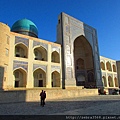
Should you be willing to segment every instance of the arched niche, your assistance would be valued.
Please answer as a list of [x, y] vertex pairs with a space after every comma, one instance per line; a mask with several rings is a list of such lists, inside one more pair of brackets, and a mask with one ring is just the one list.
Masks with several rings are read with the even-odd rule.
[[106, 66], [108, 71], [112, 71], [111, 64], [109, 61], [106, 63]]
[[36, 69], [33, 73], [34, 81], [34, 87], [46, 87], [46, 75], [45, 71], [40, 68]]
[[[92, 47], [86, 38], [82, 35], [78, 37], [74, 40], [74, 65], [75, 71], [76, 85], [79, 86], [89, 87], [90, 86], [95, 86], [96, 84], [94, 78], [94, 63], [93, 54]], [[77, 80], [78, 76], [80, 76], [83, 75], [85, 79], [85, 80], [83, 83], [81, 80], [81, 82]], [[89, 77], [88, 73], [91, 72], [92, 74], [92, 81], [89, 81], [89, 79], [88, 75]]]
[[57, 51], [53, 51], [55, 52], [52, 52], [51, 57], [51, 62], [60, 63], [60, 56], [58, 52]]
[[45, 48], [41, 46], [39, 47], [34, 48], [34, 60], [36, 60], [47, 61], [47, 52]]
[[104, 62], [100, 62], [101, 69], [104, 70], [105, 70], [105, 66]]
[[53, 71], [55, 72], [52, 72], [51, 78], [52, 76], [52, 82], [51, 80], [52, 84], [51, 82], [52, 87], [60, 87], [60, 73], [57, 72], [57, 71]]
[[21, 68], [17, 68], [19, 69], [14, 70], [13, 75], [14, 75], [14, 79], [15, 83], [14, 82], [14, 87], [26, 87], [27, 81], [27, 75], [26, 71]]
[[26, 46], [22, 43], [18, 43], [20, 44], [15, 45], [15, 57], [17, 57], [28, 58], [28, 50], [27, 46]]

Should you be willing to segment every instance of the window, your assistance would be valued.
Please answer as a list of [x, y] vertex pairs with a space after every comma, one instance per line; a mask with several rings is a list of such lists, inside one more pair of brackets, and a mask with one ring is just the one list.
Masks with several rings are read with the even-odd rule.
[[7, 44], [9, 44], [9, 37], [7, 37]]
[[6, 56], [10, 55], [9, 54], [9, 51], [6, 47]]
[[4, 77], [4, 81], [6, 81], [6, 77]]
[[15, 78], [19, 78], [19, 72], [15, 72]]
[[42, 74], [38, 74], [37, 77], [38, 78], [42, 78], [44, 76]]
[[6, 73], [7, 71], [7, 66], [9, 65], [5, 64], [3, 65], [5, 65], [4, 70]]
[[59, 25], [60, 23], [60, 18], [58, 21]]
[[42, 74], [39, 74], [39, 78], [42, 78]]
[[10, 38], [7, 34], [7, 44], [9, 44], [9, 38]]

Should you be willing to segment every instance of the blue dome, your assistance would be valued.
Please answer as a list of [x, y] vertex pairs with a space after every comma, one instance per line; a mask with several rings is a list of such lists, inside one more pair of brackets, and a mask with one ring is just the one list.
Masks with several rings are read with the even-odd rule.
[[11, 31], [23, 34], [28, 35], [34, 37], [38, 37], [38, 30], [36, 25], [31, 21], [27, 19], [22, 19], [17, 21], [13, 24], [13, 25], [11, 29]]

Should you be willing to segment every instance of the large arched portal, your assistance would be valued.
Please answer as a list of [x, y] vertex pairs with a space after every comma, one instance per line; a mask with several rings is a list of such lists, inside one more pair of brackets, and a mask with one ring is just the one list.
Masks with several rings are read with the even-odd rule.
[[96, 84], [94, 77], [94, 68], [93, 55], [92, 48], [90, 44], [84, 36], [79, 36], [81, 37], [77, 37], [74, 42], [74, 64], [75, 72], [76, 84], [77, 86], [92, 87], [94, 86], [95, 88]]

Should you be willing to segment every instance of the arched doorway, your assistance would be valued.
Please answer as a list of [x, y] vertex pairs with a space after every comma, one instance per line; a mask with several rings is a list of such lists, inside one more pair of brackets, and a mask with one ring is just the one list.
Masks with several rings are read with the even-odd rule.
[[57, 71], [53, 71], [55, 72], [52, 72], [52, 84], [51, 82], [52, 86], [53, 87], [60, 87], [60, 73], [57, 72]]
[[113, 83], [112, 78], [111, 76], [108, 76], [108, 81], [109, 87], [113, 87]]
[[46, 73], [41, 69], [40, 68], [36, 69], [33, 73], [34, 79], [34, 87], [46, 87]]
[[26, 87], [27, 81], [27, 75], [25, 71], [23, 69], [19, 68], [20, 69], [16, 69], [13, 73], [15, 80], [14, 87]]
[[96, 84], [96, 83], [94, 79], [94, 68], [93, 55], [92, 48], [90, 44], [87, 39], [83, 36], [80, 36], [76, 38], [74, 42], [74, 64], [75, 71], [76, 85], [78, 86], [82, 86], [87, 87], [94, 86], [95, 88]]

